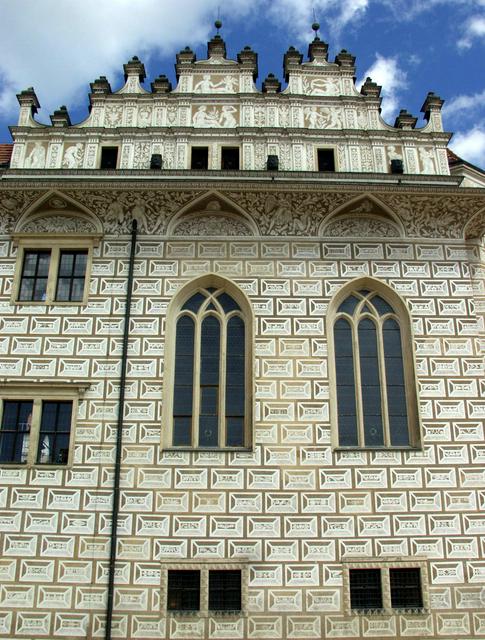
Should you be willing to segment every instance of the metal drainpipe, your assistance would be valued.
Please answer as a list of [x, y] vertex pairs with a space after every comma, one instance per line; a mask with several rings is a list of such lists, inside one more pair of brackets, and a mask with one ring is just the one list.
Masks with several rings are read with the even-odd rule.
[[137, 234], [137, 221], [132, 219], [131, 242], [124, 320], [124, 328], [122, 349], [118, 415], [113, 488], [113, 497], [109, 567], [105, 636], [105, 640], [111, 640], [113, 609], [113, 604], [116, 559], [117, 531], [120, 497], [120, 483], [122, 448], [122, 437], [124, 409], [128, 343], [129, 335], [129, 324], [130, 320], [134, 265]]

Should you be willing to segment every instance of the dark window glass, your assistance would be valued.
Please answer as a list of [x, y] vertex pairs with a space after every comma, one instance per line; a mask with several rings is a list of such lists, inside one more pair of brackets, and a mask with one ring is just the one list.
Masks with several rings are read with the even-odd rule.
[[359, 322], [358, 329], [358, 335], [360, 356], [361, 390], [363, 413], [365, 446], [380, 446], [384, 445], [382, 416], [381, 395], [376, 327], [373, 321], [369, 319], [364, 319]]
[[37, 456], [37, 462], [45, 464], [67, 464], [69, 451], [72, 409], [72, 402], [60, 402], [44, 401], [42, 404], [42, 413]]
[[173, 432], [173, 445], [178, 446], [190, 446], [192, 438], [193, 387], [194, 351], [194, 320], [185, 314], [177, 321], [175, 355], [174, 400], [173, 417], [174, 421]]
[[200, 571], [194, 570], [168, 570], [167, 600], [167, 610], [188, 610], [195, 611], [200, 609]]
[[404, 375], [402, 352], [401, 336], [399, 324], [393, 319], [389, 318], [384, 322], [383, 329], [383, 337], [385, 361], [389, 423], [391, 444], [395, 446], [404, 446], [409, 445], [409, 436], [407, 412], [405, 380]]
[[344, 300], [338, 308], [338, 312], [347, 313], [348, 315], [352, 315], [359, 301], [355, 296], [350, 296]]
[[0, 462], [23, 463], [27, 461], [28, 450], [31, 428], [33, 401], [10, 401], [6, 400], [3, 404], [3, 414], [0, 433]]
[[334, 149], [318, 149], [317, 153], [318, 157], [318, 171], [323, 171], [334, 172], [335, 170]]
[[379, 569], [350, 569], [349, 572], [351, 605], [351, 609], [383, 609], [381, 579], [381, 573]]
[[380, 315], [384, 315], [388, 313], [392, 313], [394, 312], [392, 308], [382, 297], [378, 296], [373, 296], [371, 302], [374, 306], [379, 314]]
[[241, 570], [213, 570], [209, 572], [209, 610], [241, 610]]
[[244, 442], [245, 387], [245, 326], [242, 318], [235, 316], [229, 320], [227, 328], [226, 391], [226, 446], [242, 446]]
[[191, 169], [200, 170], [208, 170], [208, 147], [192, 147], [191, 162]]
[[239, 170], [239, 148], [227, 148], [223, 147], [221, 151], [221, 169], [226, 170]]
[[102, 147], [101, 152], [101, 160], [100, 169], [116, 169], [117, 163], [118, 151], [118, 147]]
[[423, 603], [421, 585], [421, 577], [419, 568], [394, 568], [389, 571], [390, 576], [391, 604], [392, 608], [423, 608]]
[[50, 260], [50, 251], [34, 251], [30, 250], [24, 252], [23, 266], [22, 271], [19, 293], [19, 301], [45, 301], [46, 297], [48, 276]]
[[61, 251], [60, 256], [56, 296], [56, 301], [81, 301], [83, 297], [87, 262], [87, 251]]
[[236, 301], [230, 296], [226, 293], [222, 292], [217, 298], [223, 309], [225, 313], [228, 313], [235, 310], [240, 310], [240, 308]]
[[346, 320], [341, 318], [334, 324], [334, 334], [336, 369], [337, 385], [337, 398], [339, 441], [340, 446], [358, 446], [358, 440], [356, 402], [354, 371], [354, 358], [352, 344], [352, 333], [350, 325]]
[[189, 310], [193, 312], [193, 313], [197, 313], [200, 307], [206, 298], [204, 295], [198, 292], [187, 300], [185, 304], [183, 305], [182, 310]]
[[219, 397], [220, 353], [221, 346], [220, 341], [220, 322], [215, 316], [208, 316], [202, 321], [201, 336], [200, 392], [199, 439], [199, 446], [218, 446], [219, 440]]

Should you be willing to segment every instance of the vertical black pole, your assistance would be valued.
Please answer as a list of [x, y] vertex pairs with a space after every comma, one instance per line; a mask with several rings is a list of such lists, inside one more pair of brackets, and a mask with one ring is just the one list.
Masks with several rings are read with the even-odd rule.
[[137, 235], [137, 221], [132, 219], [131, 244], [124, 319], [124, 326], [120, 380], [119, 401], [117, 426], [113, 490], [110, 554], [109, 563], [109, 571], [107, 597], [107, 604], [105, 634], [105, 640], [111, 640], [115, 573], [116, 563], [117, 531], [120, 497], [120, 483], [122, 448], [122, 439], [125, 393], [126, 376], [128, 352], [129, 327], [131, 311], [134, 265]]

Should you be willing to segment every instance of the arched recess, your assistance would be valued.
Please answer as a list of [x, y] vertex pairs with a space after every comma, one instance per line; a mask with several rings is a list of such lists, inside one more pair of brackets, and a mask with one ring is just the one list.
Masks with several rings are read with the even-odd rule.
[[103, 229], [101, 222], [98, 217], [85, 207], [65, 194], [53, 190], [47, 193], [30, 205], [18, 220], [14, 233], [31, 233], [80, 234], [102, 235]]
[[352, 200], [338, 207], [325, 218], [321, 224], [319, 230], [319, 236], [342, 237], [403, 237], [405, 234], [403, 225], [399, 217], [391, 209], [371, 193], [358, 196]]
[[253, 402], [253, 359], [254, 321], [251, 305], [244, 292], [231, 281], [215, 274], [207, 274], [186, 284], [176, 294], [168, 307], [166, 327], [162, 443], [164, 447], [182, 449], [238, 449], [250, 447], [252, 440]]
[[485, 237], [485, 208], [484, 208], [474, 214], [474, 215], [468, 222], [465, 227], [464, 232], [464, 238], [467, 240], [473, 240], [484, 241]]
[[331, 380], [331, 405], [332, 439], [334, 446], [356, 448], [403, 448], [418, 447], [421, 441], [412, 327], [410, 313], [404, 301], [394, 290], [384, 283], [373, 278], [365, 277], [350, 281], [336, 293], [329, 306], [326, 321], [329, 350], [329, 373]]
[[173, 216], [168, 225], [167, 235], [172, 236], [252, 236], [259, 235], [259, 231], [255, 222], [251, 216], [240, 207], [215, 190], [211, 190], [199, 196], [181, 209]]

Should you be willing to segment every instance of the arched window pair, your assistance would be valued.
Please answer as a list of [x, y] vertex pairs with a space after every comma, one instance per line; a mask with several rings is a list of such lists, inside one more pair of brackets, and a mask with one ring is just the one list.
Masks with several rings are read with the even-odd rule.
[[418, 414], [413, 361], [410, 323], [406, 308], [395, 293], [390, 289], [381, 285], [378, 291], [360, 286], [335, 299], [331, 321], [331, 339], [333, 343], [333, 357], [336, 398], [334, 404], [334, 417], [338, 425], [338, 445], [345, 447], [402, 447], [415, 446], [418, 442]]
[[173, 350], [174, 359], [170, 417], [172, 423], [171, 446], [198, 448], [235, 448], [248, 446], [248, 424], [251, 411], [251, 359], [248, 350], [251, 338], [250, 314], [244, 299], [239, 292], [239, 300], [216, 281], [214, 286], [200, 286], [182, 301], [173, 319], [175, 326], [175, 343], [167, 346]]
[[[223, 279], [209, 276], [182, 290], [174, 302], [169, 319], [166, 352], [167, 372], [164, 423], [171, 425], [166, 445], [181, 448], [241, 448], [250, 445], [252, 400], [252, 316], [250, 306], [243, 293]], [[419, 443], [418, 413], [409, 315], [404, 304], [392, 290], [376, 281], [361, 280], [352, 287], [348, 285], [337, 294], [329, 307], [328, 332], [330, 345], [331, 379], [334, 388], [332, 419], [336, 434], [335, 443], [343, 447], [414, 447]]]

